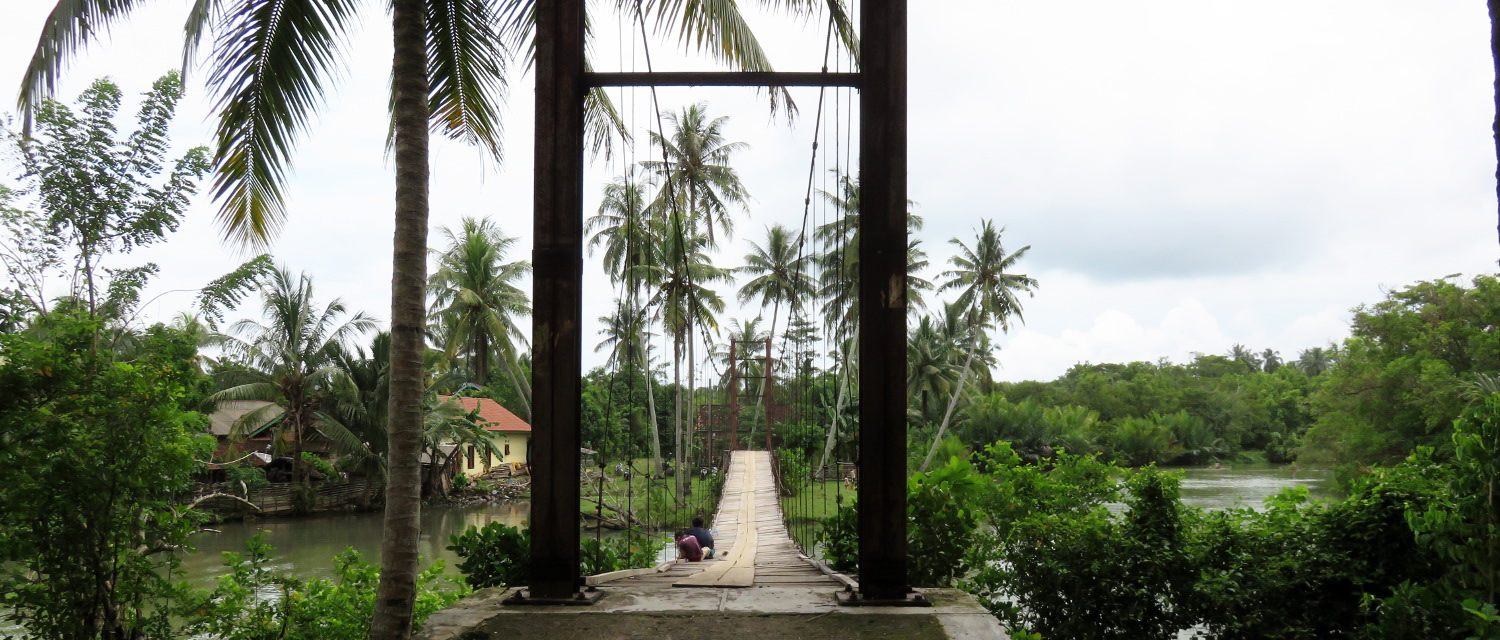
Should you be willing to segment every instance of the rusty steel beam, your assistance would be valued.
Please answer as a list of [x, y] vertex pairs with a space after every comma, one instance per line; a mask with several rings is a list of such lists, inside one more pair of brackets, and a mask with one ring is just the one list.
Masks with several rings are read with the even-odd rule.
[[866, 0], [862, 3], [860, 62], [862, 85], [860, 95], [860, 244], [859, 248], [860, 480], [858, 491], [859, 572], [860, 596], [867, 600], [899, 601], [908, 598], [906, 484], [906, 395], [907, 107], [907, 25], [905, 0]]
[[794, 72], [591, 72], [583, 75], [584, 87], [706, 86], [779, 87], [801, 86], [806, 87], [860, 87], [860, 73]]
[[533, 489], [531, 509], [531, 574], [527, 599], [566, 600], [579, 595], [580, 577], [579, 447], [581, 358], [583, 202], [584, 0], [543, 0], [536, 3], [536, 127], [534, 196], [533, 457]]

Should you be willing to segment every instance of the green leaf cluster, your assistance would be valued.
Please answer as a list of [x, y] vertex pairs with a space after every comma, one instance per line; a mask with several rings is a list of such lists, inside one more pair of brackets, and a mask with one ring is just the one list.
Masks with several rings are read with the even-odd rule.
[[[248, 541], [245, 554], [225, 552], [226, 572], [212, 591], [199, 595], [184, 614], [184, 634], [227, 640], [261, 640], [267, 638], [291, 640], [363, 640], [370, 629], [380, 568], [363, 561], [358, 552], [348, 548], [333, 558], [335, 576], [331, 579], [298, 579], [268, 567], [273, 550], [261, 534]], [[440, 589], [444, 564], [440, 561], [417, 575], [413, 625], [418, 628], [433, 612], [450, 605], [471, 592], [461, 584], [452, 589]]]

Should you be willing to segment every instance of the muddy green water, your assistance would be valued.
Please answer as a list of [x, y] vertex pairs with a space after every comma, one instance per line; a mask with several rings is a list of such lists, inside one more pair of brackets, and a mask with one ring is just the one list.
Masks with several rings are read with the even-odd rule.
[[[330, 577], [333, 557], [347, 547], [354, 547], [367, 561], [378, 562], [382, 523], [379, 512], [224, 523], [216, 527], [221, 533], [201, 533], [194, 539], [196, 550], [186, 558], [184, 567], [194, 584], [209, 588], [223, 571], [222, 551], [241, 551], [248, 539], [264, 530], [270, 544], [276, 549], [270, 566], [303, 577]], [[1183, 474], [1181, 497], [1184, 503], [1209, 509], [1222, 509], [1237, 505], [1258, 507], [1264, 499], [1289, 486], [1306, 486], [1315, 500], [1331, 497], [1332, 474], [1327, 468], [1292, 468], [1264, 463], [1229, 465], [1228, 469], [1190, 468], [1171, 469]], [[489, 505], [424, 508], [420, 549], [423, 567], [438, 559], [446, 560], [449, 574], [455, 574], [456, 557], [446, 549], [450, 536], [462, 532], [467, 526], [483, 526], [491, 522], [520, 526], [528, 516], [529, 504], [526, 500]]]
[[[267, 567], [305, 578], [331, 578], [334, 556], [347, 548], [354, 547], [366, 561], [378, 564], [382, 530], [382, 512], [376, 512], [328, 514], [299, 518], [264, 519], [222, 523], [214, 526], [218, 533], [208, 532], [197, 534], [192, 541], [196, 549], [184, 559], [183, 569], [195, 586], [212, 587], [224, 571], [222, 552], [242, 552], [248, 540], [264, 532], [274, 550]], [[448, 574], [457, 575], [455, 554], [445, 549], [451, 536], [471, 526], [484, 526], [494, 521], [518, 527], [528, 518], [529, 501], [512, 501], [498, 504], [457, 507], [431, 507], [423, 509], [419, 547], [422, 568], [429, 566], [437, 559], [445, 560]]]

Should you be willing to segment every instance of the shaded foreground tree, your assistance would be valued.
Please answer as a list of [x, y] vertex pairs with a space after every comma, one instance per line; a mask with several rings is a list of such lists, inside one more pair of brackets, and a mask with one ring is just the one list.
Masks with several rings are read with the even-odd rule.
[[181, 559], [172, 551], [185, 545], [197, 522], [178, 497], [190, 487], [196, 456], [207, 458], [213, 439], [203, 435], [205, 418], [185, 409], [202, 400], [203, 375], [194, 364], [195, 347], [184, 334], [157, 325], [138, 337], [142, 349], [128, 361], [92, 347], [103, 324], [72, 303], [40, 319], [47, 331], [0, 335], [0, 511], [0, 593], [6, 594], [0, 619], [20, 625], [30, 637], [44, 640], [172, 637], [172, 616], [183, 591], [172, 581]]

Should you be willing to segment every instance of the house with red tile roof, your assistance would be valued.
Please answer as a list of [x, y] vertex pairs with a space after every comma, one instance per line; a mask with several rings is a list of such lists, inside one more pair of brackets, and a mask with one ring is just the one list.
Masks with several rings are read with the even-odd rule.
[[452, 400], [460, 404], [467, 412], [477, 412], [478, 421], [482, 428], [493, 435], [500, 456], [487, 456], [482, 452], [478, 452], [470, 445], [459, 459], [458, 467], [461, 472], [471, 477], [480, 475], [501, 464], [509, 464], [514, 472], [520, 472], [529, 462], [529, 442], [531, 435], [531, 426], [496, 401], [486, 398], [439, 396], [442, 401]]

